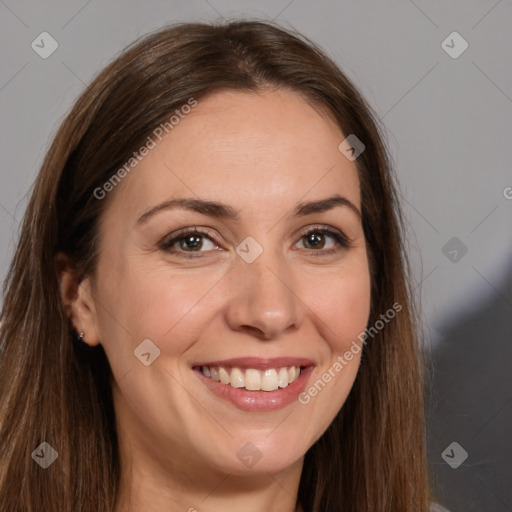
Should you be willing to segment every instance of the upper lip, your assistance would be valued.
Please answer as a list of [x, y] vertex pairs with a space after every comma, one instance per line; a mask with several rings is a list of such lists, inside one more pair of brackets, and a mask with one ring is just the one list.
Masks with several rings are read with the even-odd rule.
[[259, 369], [278, 368], [292, 366], [300, 366], [305, 367], [314, 365], [314, 362], [307, 358], [291, 357], [263, 358], [255, 357], [245, 357], [241, 358], [235, 358], [196, 363], [192, 366], [197, 367], [205, 366], [210, 367], [215, 367], [215, 366]]

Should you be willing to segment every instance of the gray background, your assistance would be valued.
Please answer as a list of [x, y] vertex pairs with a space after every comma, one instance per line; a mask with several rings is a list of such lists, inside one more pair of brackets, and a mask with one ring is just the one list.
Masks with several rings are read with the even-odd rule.
[[[403, 0], [381, 2], [282, 0], [236, 2], [232, 0], [153, 1], [28, 1], [0, 0], [0, 109], [1, 113], [0, 236], [0, 278], [6, 274], [30, 188], [55, 129], [82, 89], [104, 65], [137, 36], [177, 21], [206, 21], [238, 17], [274, 19], [286, 27], [294, 27], [321, 45], [353, 80], [386, 125], [388, 142], [398, 172], [408, 223], [417, 297], [421, 301], [430, 373], [428, 397], [428, 445], [430, 466], [441, 501], [453, 512], [481, 511], [498, 512], [512, 511], [512, 447], [511, 316], [512, 236], [511, 229], [512, 195], [511, 148], [512, 101], [512, 4], [507, 0], [434, 2]], [[43, 60], [30, 46], [46, 30], [60, 45], [51, 56]], [[470, 46], [456, 59], [443, 50], [442, 42], [456, 30]], [[469, 454], [456, 470], [449, 466], [441, 454], [455, 441]], [[462, 452], [456, 447], [449, 455], [456, 461]], [[461, 44], [448, 38], [447, 44], [457, 50]]]

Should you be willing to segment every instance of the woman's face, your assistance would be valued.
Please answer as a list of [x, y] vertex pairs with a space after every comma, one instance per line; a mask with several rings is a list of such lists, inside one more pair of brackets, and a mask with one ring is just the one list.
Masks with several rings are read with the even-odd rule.
[[[81, 323], [88, 343], [102, 343], [114, 374], [114, 400], [118, 426], [125, 452], [157, 463], [167, 471], [191, 475], [208, 470], [230, 474], [276, 473], [301, 463], [305, 453], [327, 428], [345, 401], [356, 376], [360, 360], [358, 335], [366, 328], [370, 307], [370, 280], [365, 241], [360, 216], [360, 190], [355, 164], [337, 149], [347, 135], [293, 91], [255, 93], [223, 92], [202, 99], [141, 161], [112, 192], [100, 228], [99, 262], [95, 275], [82, 284], [89, 290], [90, 312]], [[345, 198], [322, 206], [323, 201], [334, 196]], [[187, 206], [170, 202], [187, 198]], [[348, 247], [342, 245], [343, 236], [350, 240]], [[292, 367], [303, 367], [299, 377]]]

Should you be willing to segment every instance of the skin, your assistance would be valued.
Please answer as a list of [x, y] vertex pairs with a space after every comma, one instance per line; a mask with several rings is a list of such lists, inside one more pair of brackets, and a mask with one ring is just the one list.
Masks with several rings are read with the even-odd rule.
[[[316, 364], [306, 389], [327, 371], [366, 327], [370, 310], [370, 280], [365, 240], [360, 217], [346, 205], [303, 217], [289, 216], [299, 201], [321, 200], [338, 192], [361, 210], [359, 182], [355, 165], [337, 150], [345, 136], [327, 115], [290, 90], [253, 93], [219, 91], [206, 97], [154, 148], [107, 198], [109, 204], [101, 220], [99, 261], [95, 273], [78, 283], [69, 269], [62, 274], [63, 300], [78, 332], [85, 332], [85, 343], [103, 345], [115, 376], [114, 399], [120, 442], [122, 475], [119, 511], [208, 511], [243, 510], [247, 512], [297, 512], [297, 495], [304, 454], [329, 426], [347, 398], [359, 368], [360, 352], [306, 405], [295, 402], [281, 410], [259, 413], [243, 412], [210, 392], [191, 368], [196, 362], [237, 357], [307, 357]], [[160, 203], [180, 196], [220, 201], [240, 211], [240, 221], [221, 219], [181, 209], [162, 211], [138, 226], [139, 216]], [[181, 229], [195, 226], [207, 229], [218, 241], [205, 237], [194, 254], [203, 257], [187, 260], [186, 243], [174, 243], [175, 253], [159, 248], [158, 240]], [[350, 248], [343, 248], [328, 234], [311, 246], [303, 231], [312, 226], [335, 228], [350, 239]], [[142, 365], [132, 352], [146, 338], [160, 349], [160, 356], [149, 366]], [[254, 262], [246, 263], [235, 250], [248, 235], [254, 238], [264, 250]], [[250, 441], [263, 456], [251, 468], [243, 464], [236, 452]], [[335, 247], [335, 254], [314, 254]]]

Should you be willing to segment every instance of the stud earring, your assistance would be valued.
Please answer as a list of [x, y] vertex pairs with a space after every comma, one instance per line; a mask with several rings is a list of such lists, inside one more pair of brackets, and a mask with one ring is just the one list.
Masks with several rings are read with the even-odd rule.
[[84, 337], [84, 332], [81, 332], [78, 336], [77, 340], [80, 342], [83, 341]]

